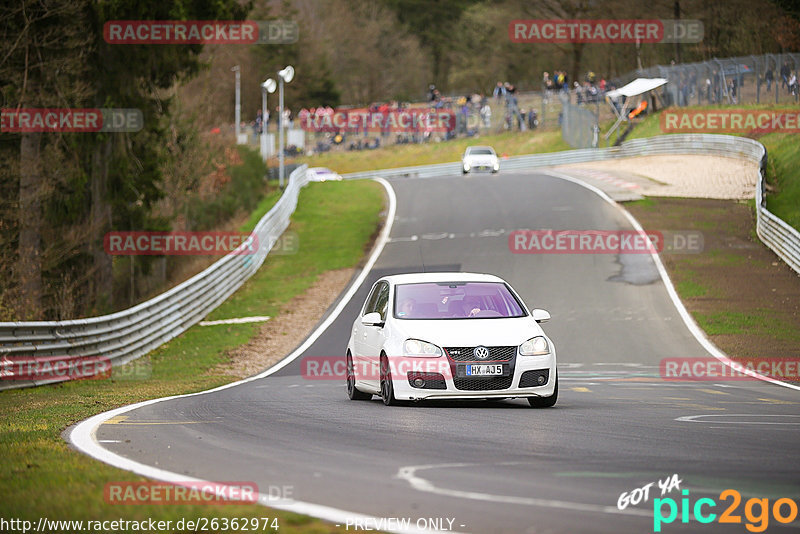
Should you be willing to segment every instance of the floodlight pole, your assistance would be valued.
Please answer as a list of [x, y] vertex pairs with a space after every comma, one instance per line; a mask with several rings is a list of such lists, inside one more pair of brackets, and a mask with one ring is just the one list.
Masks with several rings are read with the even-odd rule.
[[279, 186], [282, 190], [284, 187], [284, 150], [283, 146], [284, 142], [284, 124], [283, 117], [284, 95], [284, 81], [283, 76], [279, 75], [279, 114], [278, 118], [279, 140]]
[[235, 72], [235, 128], [236, 142], [238, 145], [241, 131], [240, 125], [241, 121], [241, 99], [240, 76], [240, 66], [236, 65], [230, 69]]
[[262, 84], [262, 118], [261, 129], [260, 144], [262, 155], [262, 159], [266, 161], [268, 155], [266, 150], [267, 144], [267, 126], [266, 119], [268, 110], [267, 107], [267, 90]]
[[290, 83], [294, 76], [294, 68], [291, 66], [287, 66], [278, 72], [279, 82], [279, 116], [278, 120], [279, 134], [279, 185], [282, 190], [284, 186], [284, 175], [285, 171], [284, 166], [284, 125], [284, 83]]

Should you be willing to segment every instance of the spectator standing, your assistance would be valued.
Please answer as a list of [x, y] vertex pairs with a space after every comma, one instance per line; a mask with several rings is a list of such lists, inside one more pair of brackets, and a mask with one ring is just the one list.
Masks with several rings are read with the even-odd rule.
[[767, 91], [770, 91], [771, 87], [772, 84], [774, 80], [774, 76], [772, 68], [768, 68], [765, 74], [764, 78], [767, 84]]
[[487, 100], [485, 98], [483, 104], [480, 110], [480, 114], [483, 126], [488, 131], [491, 127], [491, 120], [492, 112]]
[[298, 120], [299, 118], [301, 128], [308, 129], [312, 126], [311, 125], [309, 120], [310, 112], [306, 108], [302, 108], [298, 113]]
[[505, 98], [507, 92], [505, 87], [503, 83], [499, 81], [498, 81], [494, 89], [493, 93], [493, 97], [497, 99]]
[[548, 102], [550, 92], [553, 87], [553, 82], [549, 74], [546, 70], [544, 73], [543, 71], [542, 88], [542, 96], [544, 103]]
[[258, 142], [258, 137], [262, 132], [263, 122], [262, 111], [260, 108], [257, 112], [256, 117], [252, 124], [253, 130], [253, 136], [254, 142]]
[[789, 82], [788, 84], [790, 74], [790, 70], [788, 62], [786, 60], [780, 70], [781, 80], [782, 78], [782, 83], [781, 87], [789, 88]]
[[461, 128], [460, 133], [467, 133], [468, 129], [469, 103], [470, 101], [468, 97], [463, 97], [459, 99], [458, 103], [460, 106], [459, 110], [461, 118]]
[[506, 97], [506, 103], [507, 113], [510, 117], [509, 122], [509, 129], [513, 129], [513, 119], [516, 118], [519, 129], [523, 131], [526, 129], [524, 121], [518, 106], [518, 102], [515, 93], [516, 91], [513, 85], [508, 84], [508, 91]]

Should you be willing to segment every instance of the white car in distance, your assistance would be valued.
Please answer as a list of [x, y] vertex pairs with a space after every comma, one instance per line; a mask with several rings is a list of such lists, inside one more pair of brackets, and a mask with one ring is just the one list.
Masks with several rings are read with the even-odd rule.
[[489, 171], [496, 174], [499, 170], [499, 160], [493, 148], [488, 146], [472, 146], [467, 148], [462, 158], [462, 174], [466, 174], [472, 171]]
[[307, 169], [308, 180], [313, 181], [321, 182], [330, 181], [342, 181], [342, 176], [335, 172], [330, 169], [322, 167], [315, 167]]
[[378, 394], [386, 405], [430, 399], [481, 399], [526, 398], [532, 407], [551, 407], [556, 403], [558, 392], [555, 347], [539, 325], [550, 319], [549, 312], [539, 309], [529, 311], [515, 291], [502, 279], [492, 274], [451, 273], [419, 273], [385, 276], [375, 283], [353, 324], [346, 352], [346, 382], [348, 397], [353, 400], [368, 400]]

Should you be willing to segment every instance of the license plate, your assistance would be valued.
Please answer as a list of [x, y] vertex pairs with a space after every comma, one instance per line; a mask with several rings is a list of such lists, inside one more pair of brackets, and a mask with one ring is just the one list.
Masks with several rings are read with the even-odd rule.
[[471, 364], [466, 366], [466, 376], [503, 376], [503, 364]]

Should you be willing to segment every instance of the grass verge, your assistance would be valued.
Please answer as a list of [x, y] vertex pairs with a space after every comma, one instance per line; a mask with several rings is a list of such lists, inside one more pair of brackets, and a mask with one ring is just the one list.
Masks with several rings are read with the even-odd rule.
[[800, 135], [780, 134], [770, 134], [760, 139], [767, 149], [768, 158], [767, 175], [767, 183], [774, 191], [767, 193], [767, 207], [770, 211], [796, 229], [800, 231]]
[[[195, 506], [108, 505], [103, 498], [103, 487], [110, 482], [145, 480], [128, 472], [105, 465], [70, 448], [60, 435], [69, 425], [106, 410], [148, 399], [209, 389], [231, 381], [231, 377], [214, 370], [226, 359], [226, 351], [249, 340], [257, 329], [253, 324], [193, 328], [133, 364], [136, 373], [114, 374], [111, 379], [68, 382], [54, 386], [0, 392], [0, 479], [0, 517], [25, 519], [36, 522], [40, 517], [69, 520], [131, 520], [191, 518], [277, 517], [281, 532], [327, 533], [341, 530], [321, 521], [295, 514], [270, 510], [258, 505]], [[383, 202], [382, 186], [370, 181], [353, 182], [313, 183], [303, 190], [289, 230], [296, 232], [300, 243], [299, 252], [290, 256], [269, 256], [260, 270], [233, 296], [211, 315], [215, 318], [276, 314], [282, 304], [311, 286], [322, 271], [356, 266], [379, 223]], [[270, 206], [270, 198], [264, 198], [260, 208]]]
[[703, 199], [650, 197], [645, 201], [629, 202], [624, 205], [645, 228], [657, 228], [663, 231], [700, 231], [703, 236], [703, 251], [696, 254], [662, 254], [661, 258], [681, 300], [696, 321], [717, 346], [734, 358], [762, 358], [800, 357], [800, 285], [796, 274], [753, 235], [754, 216], [749, 202]]

